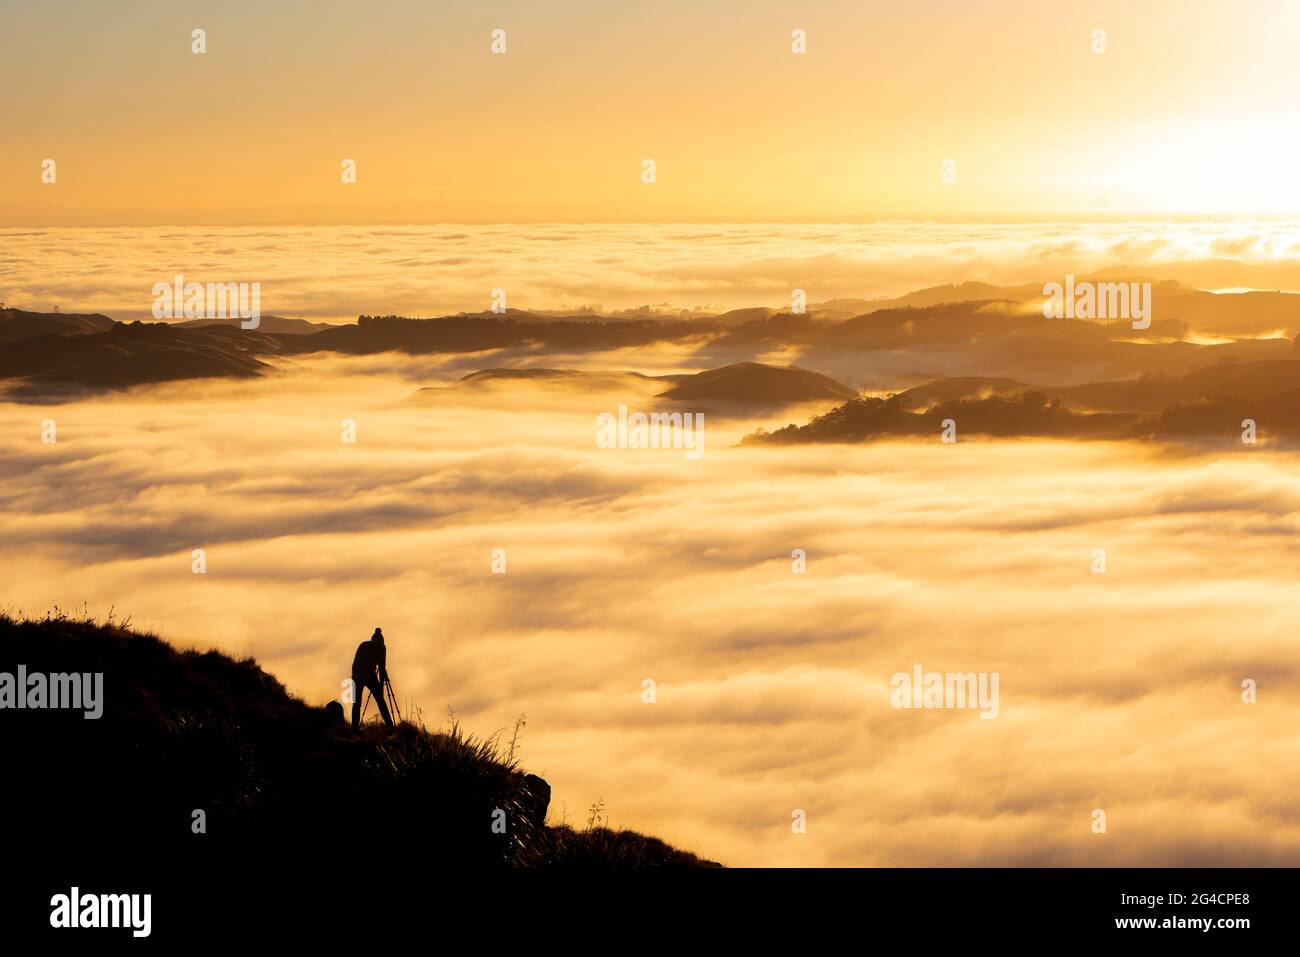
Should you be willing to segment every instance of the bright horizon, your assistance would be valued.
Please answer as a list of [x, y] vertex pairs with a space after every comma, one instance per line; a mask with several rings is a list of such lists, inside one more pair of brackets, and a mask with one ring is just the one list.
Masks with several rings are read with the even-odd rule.
[[566, 224], [391, 226], [48, 227], [0, 227], [0, 242], [9, 252], [0, 269], [0, 299], [23, 309], [99, 312], [123, 321], [151, 318], [154, 284], [181, 274], [196, 282], [221, 278], [259, 281], [265, 314], [348, 323], [361, 314], [442, 315], [488, 309], [495, 289], [504, 290], [510, 309], [549, 310], [599, 305], [608, 310], [653, 305], [707, 311], [749, 306], [788, 307], [793, 290], [803, 290], [809, 303], [897, 296], [942, 284], [975, 281], [1011, 286], [1115, 269], [1209, 289], [1300, 289], [1300, 220], [1156, 221], [1145, 222], [1042, 223], [704, 224]]

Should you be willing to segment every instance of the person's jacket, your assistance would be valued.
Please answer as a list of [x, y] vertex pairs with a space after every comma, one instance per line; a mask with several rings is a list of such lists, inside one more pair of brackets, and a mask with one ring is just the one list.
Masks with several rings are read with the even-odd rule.
[[359, 683], [366, 683], [374, 679], [377, 672], [379, 681], [387, 681], [386, 662], [386, 647], [384, 643], [371, 639], [361, 643], [356, 652], [352, 666], [353, 680]]

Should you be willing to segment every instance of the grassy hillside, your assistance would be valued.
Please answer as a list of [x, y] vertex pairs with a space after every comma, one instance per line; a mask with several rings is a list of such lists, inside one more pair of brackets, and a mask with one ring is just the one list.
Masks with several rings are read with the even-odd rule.
[[[495, 743], [465, 735], [457, 726], [438, 734], [408, 722], [393, 730], [369, 725], [355, 733], [335, 715], [292, 696], [252, 659], [237, 661], [217, 652], [178, 651], [160, 639], [119, 625], [54, 615], [38, 620], [17, 620], [0, 614], [0, 672], [15, 674], [20, 663], [29, 673], [103, 672], [103, 710], [99, 720], [86, 720], [81, 711], [0, 709], [0, 736], [8, 771], [0, 802], [16, 838], [45, 854], [150, 856], [210, 862], [209, 854], [230, 854], [254, 867], [292, 865], [318, 860], [344, 864], [358, 858], [368, 870], [398, 858], [431, 866], [488, 867], [588, 866], [593, 867], [697, 866], [711, 863], [634, 832], [545, 825], [550, 787], [499, 754]], [[206, 814], [206, 833], [195, 833], [195, 810]]]

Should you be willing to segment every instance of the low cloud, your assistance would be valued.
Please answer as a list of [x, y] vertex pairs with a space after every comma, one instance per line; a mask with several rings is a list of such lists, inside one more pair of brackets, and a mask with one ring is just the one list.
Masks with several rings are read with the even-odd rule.
[[[445, 388], [460, 372], [422, 358], [306, 357], [290, 375], [251, 382], [176, 384], [45, 409], [2, 403], [0, 573], [9, 606], [39, 612], [54, 604], [117, 611], [179, 643], [253, 655], [310, 702], [337, 697], [355, 645], [379, 624], [389, 636], [395, 690], [435, 725], [449, 704], [468, 728], [487, 734], [528, 713], [522, 760], [555, 786], [555, 811], [574, 821], [602, 797], [615, 824], [643, 829], [736, 865], [1300, 863], [1299, 769], [1293, 755], [1300, 670], [1290, 542], [1300, 504], [1300, 471], [1291, 453], [1172, 454], [1153, 446], [1119, 443], [898, 441], [859, 446], [737, 448], [739, 436], [773, 422], [758, 418], [721, 424], [697, 462], [670, 451], [597, 449], [594, 417], [621, 400], [652, 404], [654, 383], [573, 387], [516, 383], [484, 389]], [[918, 663], [931, 672], [999, 672], [1002, 703], [997, 721], [966, 711], [892, 709], [889, 677]], [[677, 360], [669, 355], [586, 357], [593, 367], [650, 371]], [[59, 443], [40, 445], [40, 418], [57, 418]], [[207, 574], [191, 574], [191, 549], [207, 550]], [[1241, 703], [1241, 680], [1258, 682], [1258, 704]], [[357, 444], [340, 442], [341, 419], [357, 421]], [[507, 574], [491, 574], [492, 549], [505, 549]], [[793, 810], [807, 811], [807, 834], [790, 833]], [[1091, 833], [1092, 810], [1106, 811], [1108, 833]], [[1094, 549], [1106, 550], [1107, 574], [1092, 574]], [[807, 572], [793, 572], [793, 550], [806, 552]], [[655, 681], [656, 703], [642, 703], [644, 680]]]
[[511, 307], [542, 309], [598, 304], [608, 309], [665, 303], [678, 307], [788, 306], [793, 288], [804, 289], [810, 302], [899, 295], [944, 280], [1017, 284], [1120, 266], [1206, 286], [1300, 289], [1300, 260], [1293, 221], [1206, 222], [957, 224], [906, 222], [859, 224], [684, 225], [620, 224], [437, 227], [213, 227], [192, 233], [145, 228], [0, 229], [0, 244], [7, 252], [2, 273], [10, 304], [38, 310], [101, 311], [123, 321], [150, 317], [153, 284], [181, 273], [193, 281], [258, 281], [265, 314], [348, 322], [363, 314], [435, 315], [489, 309], [494, 289], [504, 289]]

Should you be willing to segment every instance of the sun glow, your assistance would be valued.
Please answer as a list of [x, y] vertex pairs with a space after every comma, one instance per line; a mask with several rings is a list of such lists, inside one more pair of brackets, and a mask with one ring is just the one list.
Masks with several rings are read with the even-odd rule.
[[1300, 151], [1300, 128], [1292, 117], [1265, 117], [1222, 119], [1188, 127], [1165, 128], [1129, 153], [1112, 160], [1116, 170], [1109, 182], [1117, 202], [1136, 211], [1220, 214], [1266, 214], [1300, 207], [1300, 180], [1294, 167]]

